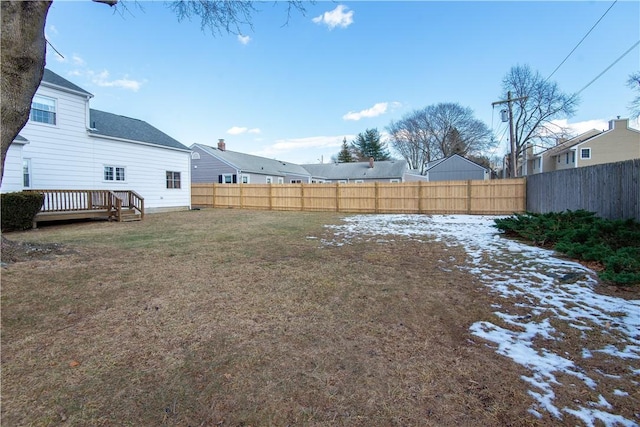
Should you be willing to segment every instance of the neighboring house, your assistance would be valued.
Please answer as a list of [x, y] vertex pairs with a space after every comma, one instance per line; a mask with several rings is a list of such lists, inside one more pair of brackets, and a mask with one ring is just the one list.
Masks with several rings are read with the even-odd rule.
[[403, 160], [375, 161], [372, 159], [368, 162], [335, 163], [319, 164], [308, 164], [300, 165], [312, 175], [312, 182], [321, 183], [350, 183], [383, 182], [389, 183], [398, 182], [403, 182], [405, 173], [407, 172], [407, 162]]
[[92, 109], [89, 104], [93, 95], [76, 85], [45, 68], [42, 81], [33, 99], [31, 112], [29, 120], [9, 148], [5, 164], [4, 174], [0, 191], [4, 193], [31, 189], [48, 190], [131, 190], [143, 196], [146, 212], [189, 208], [191, 195], [190, 150], [182, 144], [144, 121]]
[[192, 183], [212, 183], [231, 184], [242, 183], [246, 184], [311, 183], [311, 176], [302, 166], [287, 162], [226, 150], [224, 139], [220, 139], [217, 148], [199, 144], [191, 145], [192, 155]]
[[438, 181], [481, 180], [486, 180], [490, 179], [490, 170], [458, 154], [454, 154], [445, 158], [430, 162], [426, 166], [424, 174], [420, 174], [418, 170], [410, 170], [405, 176], [405, 181], [427, 181], [431, 182]]
[[593, 129], [568, 140], [561, 142], [556, 146], [534, 155], [528, 150], [529, 158], [526, 163], [526, 169], [522, 175], [540, 173], [585, 166], [616, 162], [640, 158], [640, 131], [629, 127], [629, 119], [617, 119], [609, 121], [609, 129], [605, 131], [600, 131]]

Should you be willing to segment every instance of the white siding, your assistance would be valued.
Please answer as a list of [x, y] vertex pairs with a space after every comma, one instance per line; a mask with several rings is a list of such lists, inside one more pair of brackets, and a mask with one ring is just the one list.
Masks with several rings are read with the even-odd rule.
[[23, 178], [22, 171], [23, 155], [22, 157], [23, 144], [14, 143], [9, 146], [6, 158], [3, 172], [2, 185], [2, 192], [8, 192], [23, 191]]
[[[145, 207], [155, 211], [164, 208], [182, 208], [190, 206], [190, 152], [100, 137], [89, 136], [87, 129], [88, 100], [82, 96], [40, 87], [36, 93], [56, 99], [56, 126], [29, 121], [20, 134], [30, 142], [23, 147], [21, 158], [14, 148], [10, 149], [11, 156], [7, 158], [5, 178], [1, 188], [2, 192], [22, 190], [22, 158], [31, 158], [32, 189], [92, 189], [133, 190], [145, 198]], [[125, 167], [125, 182], [104, 181], [104, 165]], [[166, 171], [181, 172], [181, 189], [166, 189]]]

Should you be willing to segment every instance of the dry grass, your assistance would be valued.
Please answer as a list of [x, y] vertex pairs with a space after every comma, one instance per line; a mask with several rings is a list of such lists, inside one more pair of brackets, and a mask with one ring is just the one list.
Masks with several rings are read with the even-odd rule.
[[339, 222], [339, 216], [328, 213], [259, 212], [232, 210], [206, 210], [149, 215], [143, 222], [122, 224], [101, 222], [50, 226], [34, 231], [7, 234], [11, 240], [62, 244], [66, 251], [8, 265], [2, 271], [2, 425], [92, 425], [261, 426], [265, 425], [426, 426], [558, 425], [558, 420], [533, 418], [526, 412], [532, 402], [520, 377], [522, 370], [470, 335], [468, 328], [476, 320], [492, 318], [491, 298], [474, 277], [456, 269], [445, 271], [440, 260], [466, 261], [462, 249], [405, 241], [323, 248], [318, 239], [328, 233], [321, 225]]

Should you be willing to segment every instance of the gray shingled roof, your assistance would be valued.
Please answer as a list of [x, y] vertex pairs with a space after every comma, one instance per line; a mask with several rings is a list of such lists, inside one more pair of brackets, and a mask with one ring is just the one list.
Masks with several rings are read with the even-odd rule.
[[602, 133], [602, 132], [595, 129], [592, 129], [561, 143], [542, 152], [536, 155], [555, 156], [566, 151], [572, 147]]
[[42, 82], [48, 83], [81, 93], [89, 96], [93, 96], [93, 95], [80, 87], [74, 84], [55, 73], [45, 68], [42, 80]]
[[304, 168], [299, 165], [288, 162], [247, 154], [227, 150], [223, 151], [213, 147], [199, 144], [195, 144], [191, 147], [196, 146], [206, 152], [221, 159], [236, 168], [243, 172], [270, 175], [290, 175], [311, 176]]
[[392, 160], [390, 161], [376, 161], [373, 168], [369, 168], [369, 162], [336, 163], [320, 164], [308, 164], [300, 165], [304, 168], [314, 177], [330, 180], [382, 179], [401, 179], [407, 170], [407, 162], [404, 160]]
[[14, 139], [13, 142], [23, 143], [28, 143], [29, 141], [25, 138], [18, 134]]
[[105, 136], [148, 143], [165, 147], [184, 150], [189, 150], [186, 146], [144, 121], [97, 110], [90, 109], [90, 134], [98, 136]]

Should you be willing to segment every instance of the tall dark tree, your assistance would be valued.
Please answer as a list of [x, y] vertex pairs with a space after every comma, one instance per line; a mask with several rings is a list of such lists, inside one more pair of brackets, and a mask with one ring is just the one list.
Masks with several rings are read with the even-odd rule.
[[342, 146], [340, 151], [338, 154], [337, 159], [336, 159], [338, 163], [345, 163], [354, 162], [354, 161], [349, 145], [348, 145], [346, 137], [343, 140]]
[[555, 119], [572, 117], [579, 102], [578, 95], [563, 93], [556, 83], [546, 80], [537, 72], [532, 71], [528, 65], [514, 66], [503, 79], [503, 98], [508, 100], [508, 95], [517, 100], [511, 102], [512, 119], [514, 134], [511, 144], [515, 151], [514, 159], [509, 166], [511, 178], [517, 176], [518, 166], [528, 144], [538, 141], [544, 144], [549, 138], [555, 139], [558, 129], [551, 121]]
[[366, 129], [365, 132], [359, 133], [354, 141], [352, 141], [351, 146], [353, 153], [358, 161], [368, 161], [371, 157], [376, 161], [390, 160], [391, 157], [386, 143], [381, 141], [381, 136], [377, 128], [372, 129]]
[[[46, 19], [52, 0], [23, 1], [19, 0], [0, 0], [2, 26], [0, 54], [1, 73], [0, 94], [1, 114], [0, 118], [2, 131], [0, 137], [1, 147], [0, 184], [4, 171], [4, 165], [8, 148], [27, 122], [31, 106], [31, 101], [41, 81], [44, 72], [46, 51], [46, 42], [44, 34]], [[254, 5], [256, 1], [246, 0], [203, 0], [197, 1], [181, 0], [167, 3], [176, 14], [179, 20], [200, 17], [202, 29], [211, 29], [212, 34], [225, 32], [232, 33], [240, 33], [243, 25], [251, 25], [251, 17], [257, 10]], [[286, 4], [288, 18], [294, 9], [305, 13], [304, 0], [288, 0]], [[119, 0], [92, 0], [96, 2], [116, 6]]]
[[496, 144], [491, 138], [491, 132], [483, 122], [475, 118], [471, 109], [463, 107], [455, 103], [439, 103], [412, 112], [406, 115], [398, 122], [391, 122], [387, 129], [391, 136], [391, 144], [407, 161], [412, 169], [416, 169], [423, 173], [428, 162], [455, 154], [466, 155], [479, 155]]
[[630, 75], [627, 81], [627, 86], [635, 92], [635, 96], [631, 103], [629, 107], [630, 113], [631, 118], [636, 118], [640, 117], [640, 70]]

